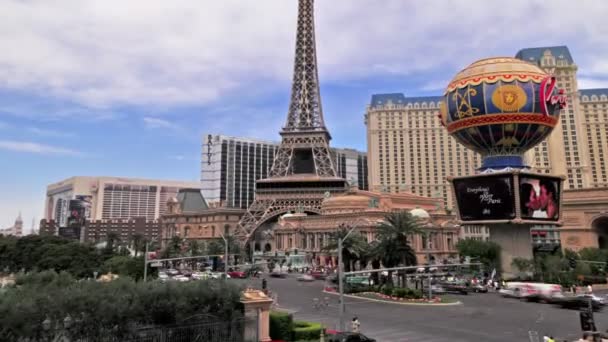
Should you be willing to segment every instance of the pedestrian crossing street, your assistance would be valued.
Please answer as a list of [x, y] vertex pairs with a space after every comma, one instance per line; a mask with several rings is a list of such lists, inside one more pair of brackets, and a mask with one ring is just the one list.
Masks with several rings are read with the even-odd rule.
[[[376, 339], [377, 342], [449, 342], [471, 342], [469, 341], [445, 337], [439, 337], [421, 333], [408, 331], [406, 326], [401, 328], [397, 327], [387, 327], [379, 329], [366, 329], [362, 321], [361, 332], [368, 337]], [[318, 314], [310, 314], [298, 312], [294, 310], [286, 310], [284, 311], [293, 313], [295, 319], [322, 323], [329, 329], [337, 330], [339, 325], [339, 320], [337, 316], [331, 316], [322, 313]], [[349, 328], [349, 322], [346, 322], [347, 328]]]

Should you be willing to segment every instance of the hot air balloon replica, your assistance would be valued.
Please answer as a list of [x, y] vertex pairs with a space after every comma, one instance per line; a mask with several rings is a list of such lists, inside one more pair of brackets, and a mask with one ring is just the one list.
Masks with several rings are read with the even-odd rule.
[[531, 172], [525, 163], [524, 153], [548, 137], [559, 122], [560, 110], [567, 106], [567, 98], [562, 90], [556, 89], [556, 79], [534, 64], [516, 58], [501, 57], [478, 60], [459, 72], [448, 85], [443, 97], [439, 116], [443, 126], [458, 142], [482, 156], [482, 164], [475, 175], [450, 178], [455, 193], [458, 215], [463, 224], [484, 224], [490, 228], [490, 239], [500, 244], [503, 250], [501, 263], [504, 270], [508, 272], [511, 268], [510, 264], [513, 257], [532, 257], [530, 230], [531, 225], [545, 224], [553, 227], [560, 224], [561, 187], [564, 177]]

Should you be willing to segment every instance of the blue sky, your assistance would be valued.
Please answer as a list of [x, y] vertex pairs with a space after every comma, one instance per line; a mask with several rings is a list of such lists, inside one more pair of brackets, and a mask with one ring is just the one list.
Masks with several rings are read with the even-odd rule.
[[[27, 230], [42, 215], [46, 185], [74, 175], [102, 175], [191, 180], [199, 179], [200, 135], [208, 132], [276, 140], [288, 106], [294, 44], [297, 2], [293, 0], [161, 0], [101, 1], [85, 0], [33, 1], [0, 0], [0, 179], [0, 227], [11, 225], [18, 212], [22, 210]], [[372, 93], [402, 92], [409, 96], [440, 94], [454, 73], [477, 59], [492, 56], [513, 56], [520, 48], [553, 45], [567, 45], [579, 67], [579, 88], [608, 87], [608, 24], [608, 2], [591, 0], [571, 1], [491, 1], [316, 0], [318, 60], [325, 120], [333, 136], [332, 146], [366, 149], [363, 115]]]

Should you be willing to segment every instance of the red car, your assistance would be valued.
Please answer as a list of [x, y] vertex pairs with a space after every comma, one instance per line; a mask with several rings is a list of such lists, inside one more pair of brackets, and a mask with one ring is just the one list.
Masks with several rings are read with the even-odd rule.
[[239, 271], [228, 271], [227, 274], [232, 278], [242, 278], [240, 279], [246, 278], [246, 276], [245, 272]]
[[319, 271], [313, 271], [309, 273], [314, 279], [321, 280], [325, 280], [327, 276], [326, 273]]

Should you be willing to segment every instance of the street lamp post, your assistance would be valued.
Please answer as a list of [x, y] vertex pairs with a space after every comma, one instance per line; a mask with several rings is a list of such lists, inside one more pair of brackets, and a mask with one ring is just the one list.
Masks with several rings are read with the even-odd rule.
[[228, 265], [228, 241], [222, 233], [220, 233], [220, 235], [224, 241], [225, 243], [225, 252], [224, 269], [224, 279], [227, 279]]
[[146, 282], [147, 278], [148, 259], [148, 242], [146, 242], [145, 246], [144, 263], [144, 267], [143, 282]]
[[348, 232], [343, 239], [338, 238], [338, 276], [340, 300], [339, 307], [339, 317], [340, 331], [345, 331], [344, 320], [344, 296], [343, 285], [343, 270], [342, 253], [343, 243], [354, 230], [356, 227], [352, 227]]

